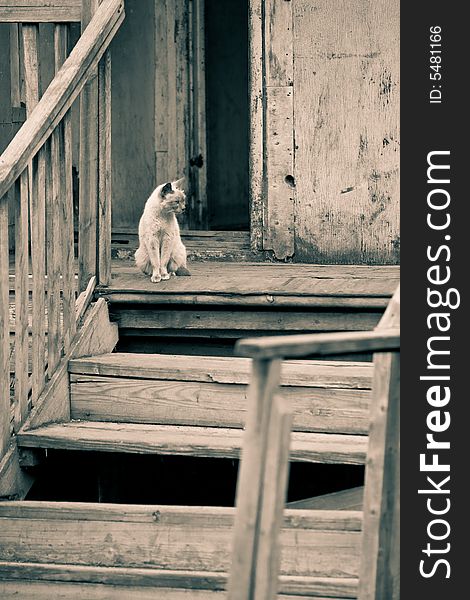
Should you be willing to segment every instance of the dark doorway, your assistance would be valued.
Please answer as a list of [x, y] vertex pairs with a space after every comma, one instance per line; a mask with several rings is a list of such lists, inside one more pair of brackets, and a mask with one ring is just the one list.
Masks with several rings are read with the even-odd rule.
[[248, 0], [205, 0], [206, 97], [207, 141], [207, 195], [209, 228], [213, 230], [249, 230], [248, 156], [249, 138], [248, 61]]

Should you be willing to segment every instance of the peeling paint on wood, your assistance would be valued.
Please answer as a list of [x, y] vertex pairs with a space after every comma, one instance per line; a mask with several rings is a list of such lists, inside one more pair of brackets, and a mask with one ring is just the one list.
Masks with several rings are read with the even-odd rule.
[[318, 0], [313, 7], [311, 0], [294, 0], [294, 90], [296, 203], [295, 208], [295, 260], [328, 263], [375, 263], [392, 264], [398, 262], [399, 232], [399, 99], [398, 93], [399, 49], [399, 2], [359, 0], [343, 0], [333, 3], [326, 0]]

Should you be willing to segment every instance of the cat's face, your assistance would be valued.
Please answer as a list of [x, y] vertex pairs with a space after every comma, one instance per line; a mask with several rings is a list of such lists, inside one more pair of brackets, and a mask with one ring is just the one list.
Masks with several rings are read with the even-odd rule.
[[173, 212], [176, 214], [180, 214], [186, 209], [186, 196], [183, 190], [181, 189], [184, 179], [181, 179], [174, 182], [170, 182], [165, 184], [161, 187], [159, 195], [160, 197], [160, 205], [162, 209], [168, 212]]

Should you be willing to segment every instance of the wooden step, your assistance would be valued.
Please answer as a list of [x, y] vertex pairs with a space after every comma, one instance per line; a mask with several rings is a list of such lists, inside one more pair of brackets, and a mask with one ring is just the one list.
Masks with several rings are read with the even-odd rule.
[[[205, 589], [225, 589], [225, 577], [230, 565], [234, 508], [98, 504], [24, 501], [0, 504], [0, 579], [62, 580], [67, 582], [116, 583], [123, 585], [182, 587]], [[281, 535], [282, 555], [281, 559], [282, 591], [289, 593], [307, 592], [309, 583], [326, 596], [345, 597], [344, 592], [352, 587], [351, 583], [357, 578], [362, 520], [360, 511], [324, 511], [286, 510]], [[328, 578], [332, 578], [329, 594]], [[334, 589], [341, 591], [333, 596]]]
[[[243, 430], [217, 427], [196, 427], [184, 426], [70, 421], [72, 422], [48, 425], [32, 430], [21, 431], [17, 437], [19, 447], [71, 450], [84, 450], [207, 457], [222, 458], [238, 458], [243, 440]], [[296, 432], [292, 434], [291, 449], [291, 460], [301, 462], [357, 464], [364, 464], [367, 450], [367, 436]]]
[[[77, 600], [82, 597], [88, 600], [159, 600], [226, 600], [226, 573], [186, 571], [175, 571], [146, 568], [104, 567], [35, 563], [0, 562], [0, 597], [4, 600], [48, 600], [60, 598], [62, 600]], [[302, 597], [327, 599], [332, 600], [357, 598], [357, 578], [307, 577], [281, 575], [279, 586], [280, 591], [279, 600], [297, 600]]]
[[[182, 356], [116, 353], [71, 361], [69, 367], [71, 386], [71, 414], [73, 419], [118, 422], [240, 428], [245, 421], [247, 389], [251, 365], [249, 360], [235, 357], [217, 358], [202, 356]], [[286, 361], [282, 368], [282, 394], [291, 402], [294, 409], [294, 431], [306, 431], [332, 433], [368, 434], [369, 410], [372, 365], [365, 363], [310, 361]]]

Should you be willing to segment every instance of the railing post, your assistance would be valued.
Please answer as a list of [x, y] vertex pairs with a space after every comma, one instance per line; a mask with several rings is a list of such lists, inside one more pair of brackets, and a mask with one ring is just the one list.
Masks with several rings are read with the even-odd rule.
[[[364, 502], [363, 535], [358, 600], [400, 600], [400, 554], [399, 550], [400, 530], [400, 358], [400, 352], [374, 353], [374, 375], [372, 391], [371, 419], [365, 481]], [[398, 327], [400, 323], [400, 291], [398, 287], [377, 328]]]
[[[90, 278], [97, 275], [98, 193], [98, 173], [99, 169], [98, 156], [99, 131], [98, 118], [98, 86], [97, 71], [95, 70], [89, 78], [82, 91], [80, 99], [80, 150], [79, 173], [79, 269], [79, 293], [85, 289]], [[99, 0], [82, 0], [82, 34], [99, 5]]]
[[111, 131], [111, 53], [108, 47], [101, 60], [98, 69], [99, 106], [98, 110], [99, 124], [99, 180], [98, 203], [98, 268], [97, 279], [100, 285], [109, 285], [111, 281], [111, 192], [112, 188]]
[[8, 250], [9, 246], [8, 241], [8, 204], [7, 197], [0, 198], [0, 463], [8, 448], [10, 440], [10, 364], [9, 360], [10, 352], [9, 329], [9, 259]]
[[248, 409], [238, 481], [231, 571], [229, 581], [228, 600], [267, 600], [276, 597], [279, 561], [278, 537], [282, 522], [287, 481], [289, 445], [292, 415], [285, 403], [276, 393], [279, 386], [281, 360], [254, 360], [248, 396]]

